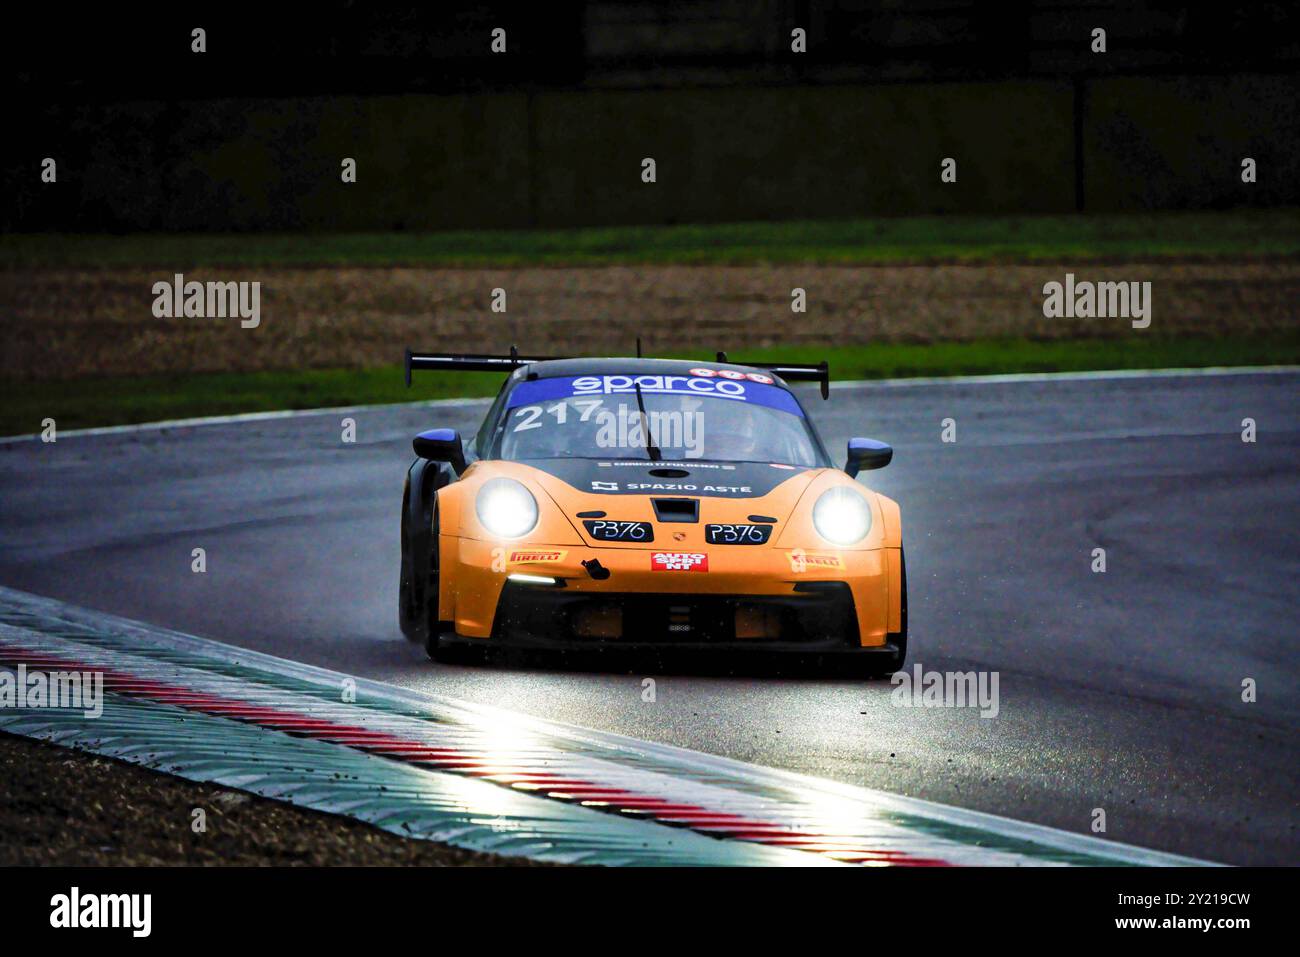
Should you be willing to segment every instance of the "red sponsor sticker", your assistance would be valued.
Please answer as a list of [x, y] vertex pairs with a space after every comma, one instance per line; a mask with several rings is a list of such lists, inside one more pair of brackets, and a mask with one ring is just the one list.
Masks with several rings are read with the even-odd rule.
[[685, 571], [708, 572], [708, 557], [705, 553], [665, 552], [656, 552], [652, 554], [651, 570], [664, 571]]
[[692, 376], [709, 377], [720, 377], [731, 380], [748, 380], [763, 384], [773, 384], [775, 380], [771, 377], [760, 373], [744, 373], [733, 370], [715, 370], [707, 368], [693, 368], [688, 371]]

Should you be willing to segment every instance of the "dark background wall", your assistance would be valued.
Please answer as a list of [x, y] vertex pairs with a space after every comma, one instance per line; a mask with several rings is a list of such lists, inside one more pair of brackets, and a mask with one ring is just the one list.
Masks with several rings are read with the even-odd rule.
[[[332, 2], [281, 23], [252, 8], [199, 9], [39, 23], [19, 42], [7, 35], [14, 137], [0, 164], [5, 186], [0, 226], [7, 231], [424, 229], [682, 222], [964, 212], [1018, 213], [1300, 204], [1300, 15], [1293, 4], [1050, 2], [706, 0], [676, 4], [591, 0], [519, 9], [452, 3], [415, 10]], [[1259, 182], [1244, 188], [1237, 174], [1245, 155], [1259, 162]], [[959, 160], [957, 185], [939, 183], [939, 162], [949, 155]], [[198, 25], [208, 30], [208, 53], [189, 53], [189, 30]], [[59, 160], [57, 188], [39, 182], [40, 160]], [[640, 159], [649, 156], [659, 165], [656, 186], [641, 183]], [[808, 54], [790, 53], [790, 29], [808, 30]], [[489, 53], [490, 31], [506, 28], [509, 53]], [[1094, 25], [1108, 30], [1107, 54], [1088, 50]], [[340, 183], [340, 160], [357, 159], [358, 183]]]

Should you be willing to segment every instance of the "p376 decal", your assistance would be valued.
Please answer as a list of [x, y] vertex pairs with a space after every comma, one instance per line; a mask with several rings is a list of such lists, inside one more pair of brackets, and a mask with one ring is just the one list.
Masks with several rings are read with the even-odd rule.
[[592, 538], [604, 541], [615, 541], [635, 543], [646, 543], [654, 541], [653, 528], [649, 522], [604, 520], [586, 520], [583, 524]]
[[709, 544], [730, 545], [760, 545], [768, 542], [773, 526], [762, 524], [706, 524], [705, 529], [706, 540]]

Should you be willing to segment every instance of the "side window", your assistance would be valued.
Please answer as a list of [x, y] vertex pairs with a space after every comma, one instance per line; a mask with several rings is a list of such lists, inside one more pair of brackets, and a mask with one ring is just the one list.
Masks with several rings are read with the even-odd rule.
[[474, 447], [478, 458], [486, 458], [490, 452], [495, 436], [497, 423], [503, 412], [506, 399], [512, 385], [512, 380], [508, 378], [494, 401], [475, 438]]

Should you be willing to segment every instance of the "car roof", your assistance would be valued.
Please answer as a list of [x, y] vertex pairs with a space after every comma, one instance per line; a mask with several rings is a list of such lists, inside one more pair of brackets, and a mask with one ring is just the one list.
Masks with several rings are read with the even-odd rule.
[[632, 374], [641, 375], [688, 375], [692, 369], [705, 368], [716, 371], [727, 370], [745, 373], [759, 373], [771, 377], [775, 384], [788, 389], [788, 385], [778, 376], [767, 370], [758, 367], [704, 360], [683, 360], [631, 357], [622, 358], [612, 357], [591, 358], [583, 357], [540, 361], [527, 364], [514, 371], [510, 379], [543, 378], [588, 375]]

